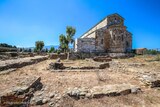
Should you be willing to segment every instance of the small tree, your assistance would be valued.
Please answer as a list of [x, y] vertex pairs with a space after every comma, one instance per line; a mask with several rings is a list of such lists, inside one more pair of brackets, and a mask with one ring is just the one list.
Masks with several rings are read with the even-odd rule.
[[66, 36], [62, 34], [59, 36], [60, 46], [59, 48], [63, 51], [61, 52], [66, 52], [68, 49], [68, 42], [66, 37], [64, 37]]
[[55, 51], [55, 48], [53, 47], [51, 47], [49, 51], [49, 53], [51, 53]]
[[74, 43], [74, 39], [73, 36], [75, 35], [76, 31], [76, 29], [70, 26], [67, 26], [66, 29], [66, 35], [68, 43], [69, 46], [70, 42], [72, 45]]
[[36, 41], [35, 44], [36, 49], [39, 53], [40, 50], [41, 52], [44, 46], [44, 42], [42, 41]]
[[67, 26], [66, 29], [66, 36], [62, 34], [59, 36], [60, 46], [60, 50], [61, 48], [62, 52], [68, 52], [69, 50], [69, 44], [73, 44], [74, 43], [74, 39], [73, 36], [75, 35], [76, 31], [76, 29], [70, 26]]

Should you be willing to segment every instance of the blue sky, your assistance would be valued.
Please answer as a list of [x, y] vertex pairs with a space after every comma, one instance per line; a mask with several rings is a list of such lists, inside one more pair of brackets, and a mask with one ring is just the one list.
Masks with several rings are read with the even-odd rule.
[[34, 47], [35, 41], [39, 40], [43, 40], [45, 43], [45, 45], [59, 45], [59, 38], [58, 40], [60, 34], [65, 33], [65, 29], [67, 25], [74, 26], [77, 30], [75, 37], [76, 38], [80, 37], [86, 31], [93, 26], [102, 19], [108, 15], [114, 13], [118, 13], [125, 18], [125, 24], [128, 28], [128, 29], [133, 35], [133, 48], [140, 48], [144, 47], [149, 48], [160, 48], [160, 0], [0, 0], [0, 43], [7, 43], [13, 45], [24, 47]]

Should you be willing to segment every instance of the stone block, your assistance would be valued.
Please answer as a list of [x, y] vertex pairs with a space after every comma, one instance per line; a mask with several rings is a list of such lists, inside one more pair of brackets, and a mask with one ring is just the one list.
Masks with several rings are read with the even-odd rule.
[[104, 63], [99, 65], [99, 69], [105, 69], [110, 67], [109, 64], [110, 63]]

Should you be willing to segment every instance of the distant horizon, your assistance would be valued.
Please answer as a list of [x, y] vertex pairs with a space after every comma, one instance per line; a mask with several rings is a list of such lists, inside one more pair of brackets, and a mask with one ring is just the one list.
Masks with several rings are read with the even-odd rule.
[[65, 34], [66, 26], [72, 26], [76, 28], [76, 33], [74, 39], [78, 38], [84, 33], [108, 15], [115, 13], [120, 14], [125, 20], [125, 24], [129, 32], [133, 33], [133, 49], [138, 48], [144, 48], [153, 49], [160, 48], [160, 34], [159, 27], [160, 23], [159, 18], [160, 20], [160, 14], [159, 9], [160, 1], [156, 0], [132, 0], [128, 1], [124, 0], [118, 1], [120, 0], [107, 0], [109, 1], [103, 0], [99, 1], [95, 0], [68, 0], [70, 1], [62, 0], [1, 0], [0, 3], [0, 43], [5, 43], [19, 47], [35, 47], [35, 42], [40, 40], [44, 42], [46, 46], [54, 45], [55, 46], [59, 45], [59, 34]]
[[[58, 49], [60, 45], [46, 45], [42, 48], [45, 49], [47, 49], [45, 48], [50, 49], [51, 47], [55, 47], [53, 48]], [[35, 46], [29, 47], [23, 47], [15, 46], [18, 48], [27, 48], [25, 49], [29, 48], [27, 49], [31, 48], [35, 48]], [[160, 48], [156, 47], [158, 48], [146, 48], [148, 49], [158, 50], [157, 49], [160, 51]], [[71, 46], [68, 47], [73, 48], [74, 46], [69, 45]], [[134, 49], [142, 49], [140, 48], [131, 48]], [[141, 47], [144, 48], [146, 47]]]

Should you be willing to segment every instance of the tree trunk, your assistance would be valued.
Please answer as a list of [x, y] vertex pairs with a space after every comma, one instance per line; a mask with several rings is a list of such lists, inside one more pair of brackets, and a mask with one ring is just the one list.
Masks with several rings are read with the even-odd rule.
[[67, 60], [69, 60], [69, 52], [67, 52]]

